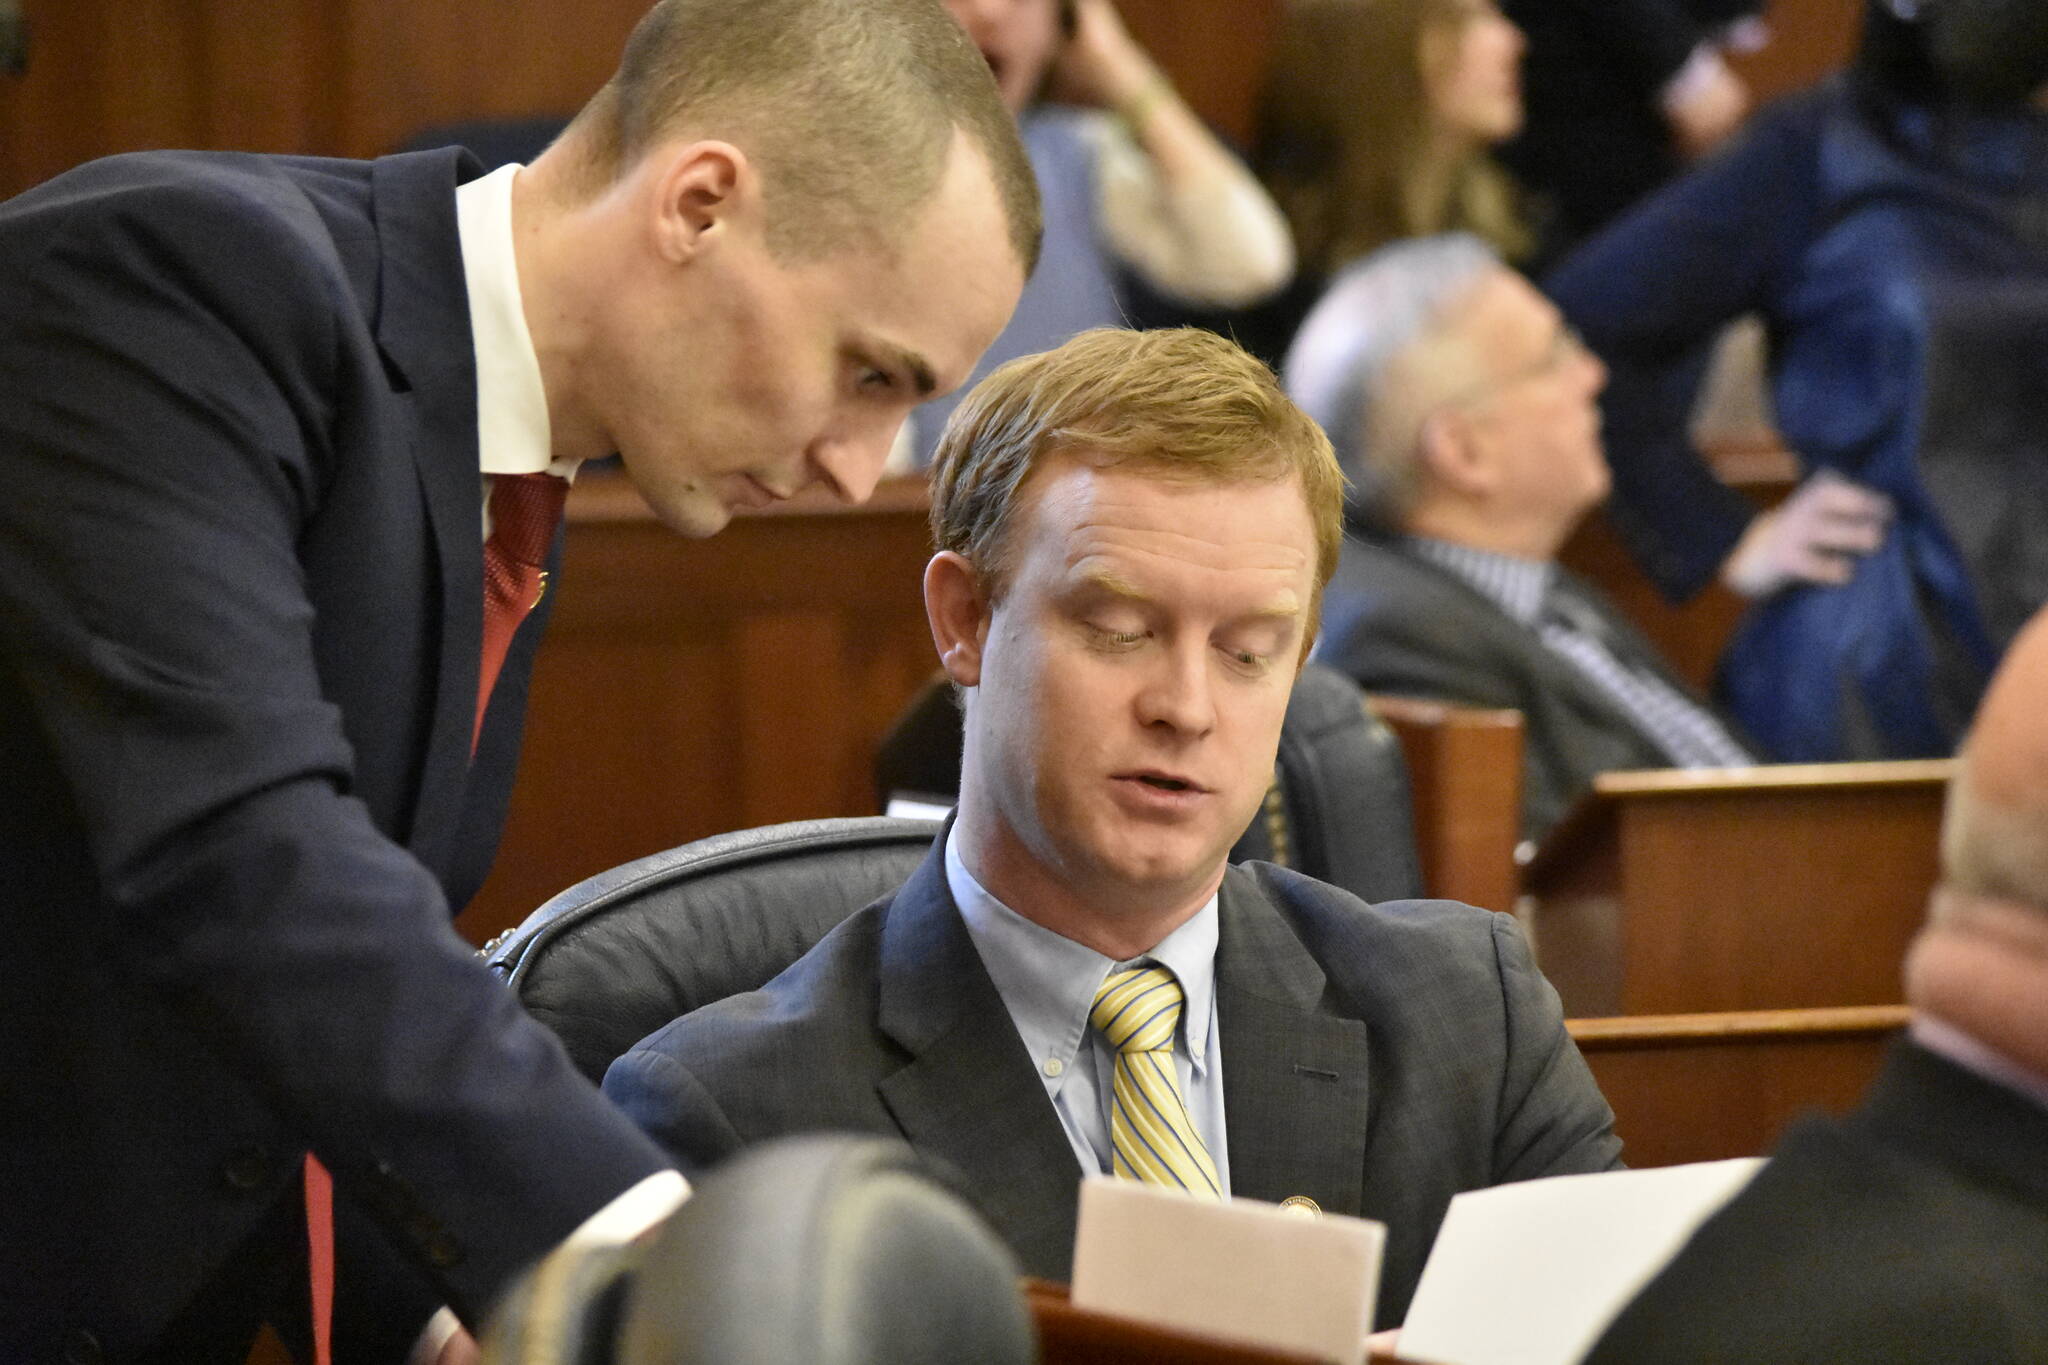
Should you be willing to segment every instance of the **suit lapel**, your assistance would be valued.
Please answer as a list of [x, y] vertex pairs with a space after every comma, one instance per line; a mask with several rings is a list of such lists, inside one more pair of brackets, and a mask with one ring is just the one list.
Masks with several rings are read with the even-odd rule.
[[1230, 1178], [1233, 1194], [1276, 1202], [1303, 1194], [1330, 1212], [1356, 1214], [1361, 1210], [1368, 1096], [1368, 1044], [1365, 1024], [1319, 1010], [1326, 980], [1320, 967], [1248, 874], [1233, 868], [1222, 883], [1217, 981]]
[[942, 839], [890, 905], [883, 933], [879, 1007], [881, 1030], [912, 1056], [907, 1065], [878, 1082], [879, 1095], [912, 1147], [963, 1177], [963, 1187], [1016, 1251], [1028, 1273], [1064, 1280], [1070, 1271], [1080, 1170], [1065, 1132], [959, 916], [945, 882]]
[[433, 535], [441, 621], [441, 654], [431, 678], [419, 682], [432, 695], [432, 724], [408, 846], [430, 867], [443, 868], [458, 827], [466, 790], [481, 644], [481, 495], [474, 357], [453, 193], [457, 181], [476, 169], [466, 154], [429, 153], [380, 159], [372, 165], [373, 206], [381, 260], [377, 331], [397, 390], [408, 398], [409, 410], [394, 420], [386, 439], [410, 447]]

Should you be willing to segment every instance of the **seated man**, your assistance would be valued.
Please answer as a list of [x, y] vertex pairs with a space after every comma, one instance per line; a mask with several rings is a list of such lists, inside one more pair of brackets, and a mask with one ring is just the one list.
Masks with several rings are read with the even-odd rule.
[[1754, 1182], [1704, 1226], [1607, 1332], [1590, 1362], [1803, 1361], [2016, 1363], [2048, 1360], [2048, 613], [2021, 631], [1987, 694], [1950, 791], [1943, 832], [1942, 871], [1926, 927], [1906, 960], [1905, 995], [1916, 1011], [1908, 1039], [1898, 1044], [1860, 1110], [1846, 1120], [1816, 1120], [1794, 1129]]
[[1520, 710], [1527, 724], [1522, 832], [1538, 839], [1599, 772], [1618, 769], [1745, 765], [1755, 760], [1708, 704], [1684, 684], [1599, 592], [1553, 563], [1559, 547], [1610, 487], [1595, 403], [1605, 372], [1538, 292], [1475, 238], [1460, 234], [1408, 241], [1383, 249], [1340, 275], [1305, 323], [1285, 365], [1288, 392], [1329, 431], [1354, 490], [1345, 545], [1324, 605], [1318, 658], [1354, 677], [1369, 691]]
[[954, 416], [933, 471], [932, 518], [939, 551], [925, 570], [924, 597], [941, 663], [964, 696], [964, 765], [957, 813], [927, 861], [899, 892], [855, 914], [768, 986], [681, 1017], [613, 1064], [605, 1091], [694, 1170], [773, 1135], [823, 1128], [898, 1135], [951, 1171], [1032, 1275], [1069, 1277], [1080, 1174], [1099, 1171], [1276, 1201], [1294, 1196], [1389, 1224], [1379, 1318], [1400, 1320], [1450, 1196], [1475, 1186], [1617, 1165], [1611, 1115], [1563, 1027], [1557, 1002], [1511, 918], [1439, 901], [1371, 905], [1269, 864], [1225, 864], [1270, 780], [1282, 718], [1340, 539], [1340, 477], [1327, 441], [1258, 363], [1213, 333], [1182, 329], [1144, 333], [1098, 330], [998, 370]]

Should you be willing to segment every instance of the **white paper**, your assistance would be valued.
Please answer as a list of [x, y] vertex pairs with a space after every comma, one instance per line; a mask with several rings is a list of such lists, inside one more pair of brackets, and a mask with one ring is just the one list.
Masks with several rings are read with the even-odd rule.
[[1630, 1298], [1662, 1268], [1703, 1221], [1735, 1195], [1763, 1164], [1757, 1157], [1672, 1167], [1555, 1177], [1456, 1195], [1432, 1250], [1399, 1340], [1400, 1356], [1450, 1365], [1575, 1365]]
[[1386, 1228], [1377, 1222], [1339, 1215], [1306, 1217], [1254, 1199], [1212, 1201], [1128, 1180], [1090, 1177], [1081, 1188], [1071, 1300], [1076, 1306], [1176, 1329], [1358, 1365], [1363, 1359], [1376, 1293]]

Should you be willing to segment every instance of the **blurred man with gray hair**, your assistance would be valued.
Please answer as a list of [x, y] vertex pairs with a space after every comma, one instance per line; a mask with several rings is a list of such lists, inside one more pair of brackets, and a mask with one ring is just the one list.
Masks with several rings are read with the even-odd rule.
[[1794, 1129], [1755, 1181], [1704, 1226], [1607, 1332], [1588, 1362], [1855, 1361], [1868, 1365], [1932, 1358], [1983, 1363], [2048, 1360], [2048, 612], [2021, 631], [1987, 692], [1949, 792], [1942, 837], [1942, 871], [1925, 928], [1906, 959], [1905, 990], [1914, 1020], [1858, 1111], [1844, 1120], [1816, 1120]]
[[1601, 594], [1554, 563], [1558, 548], [1609, 489], [1596, 401], [1606, 373], [1545, 298], [1474, 236], [1452, 234], [1401, 242], [1375, 253], [1340, 275], [1299, 332], [1284, 369], [1288, 391], [1329, 432], [1353, 489], [1341, 562], [1325, 596], [1318, 656], [1373, 691], [1522, 711], [1527, 729], [1522, 817], [1525, 836], [1540, 837], [1598, 772], [1617, 769], [1746, 765], [1753, 758], [1706, 701], [1685, 685]]

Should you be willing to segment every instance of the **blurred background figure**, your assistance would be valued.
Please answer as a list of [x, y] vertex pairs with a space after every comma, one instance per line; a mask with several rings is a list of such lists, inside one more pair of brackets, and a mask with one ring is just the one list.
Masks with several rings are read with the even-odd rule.
[[[1153, 325], [1258, 302], [1286, 286], [1295, 267], [1286, 224], [1255, 178], [1184, 103], [1167, 77], [1131, 37], [1109, 0], [946, 0], [947, 7], [988, 61], [1004, 99], [1016, 116], [1040, 183], [1045, 209], [1045, 237], [1040, 262], [1009, 325], [962, 390], [1007, 359], [1053, 348], [1084, 329], [1124, 325], [1140, 307]], [[913, 415], [915, 464], [927, 464], [955, 400], [927, 404]]]
[[1563, 324], [1556, 308], [1476, 237], [1449, 234], [1394, 243], [1345, 269], [1305, 323], [1287, 360], [1289, 394], [1328, 430], [1352, 489], [1339, 566], [1324, 595], [1316, 657], [1374, 692], [1520, 710], [1526, 723], [1521, 833], [1539, 840], [1601, 771], [1747, 765], [1751, 754], [1598, 589], [1556, 564], [1559, 548], [1609, 489], [1596, 402], [1606, 371]]
[[[1616, 490], [1610, 518], [1667, 595], [1686, 597], [1716, 576], [1756, 601], [1722, 656], [1721, 698], [1774, 757], [1792, 762], [1950, 753], [2002, 648], [2048, 588], [2048, 148], [2048, 6], [2000, 0], [1872, 0], [1861, 47], [1849, 72], [1766, 110], [1731, 149], [1660, 192], [1571, 256], [1548, 280], [1550, 292], [1612, 370], [1604, 408]], [[1766, 321], [1772, 396], [1782, 437], [1811, 474], [1786, 503], [1765, 515], [1716, 480], [1684, 435], [1704, 349], [1728, 320], [1754, 310]]]
[[1943, 822], [1942, 877], [1933, 894], [1928, 923], [1907, 957], [1905, 986], [1914, 1021], [1858, 1111], [1845, 1120], [1813, 1120], [1794, 1129], [1753, 1183], [1703, 1227], [1615, 1323], [1588, 1358], [1589, 1365], [1854, 1361], [1869, 1365], [1927, 1360], [2002, 1365], [2048, 1360], [2048, 615], [2023, 630], [1989, 691], [1951, 788]]
[[1523, 72], [1527, 118], [1519, 136], [1500, 150], [1502, 160], [1542, 207], [1544, 259], [1552, 259], [1678, 173], [1687, 162], [1711, 150], [1739, 128], [1751, 105], [1750, 91], [1725, 60], [1725, 51], [1759, 46], [1765, 32], [1757, 16], [1763, 0], [1501, 0], [1504, 11], [1528, 36]]
[[1392, 241], [1450, 231], [1473, 232], [1511, 262], [1527, 257], [1534, 241], [1519, 212], [1515, 187], [1488, 154], [1523, 126], [1520, 66], [1525, 40], [1490, 0], [1290, 0], [1260, 106], [1255, 166], [1290, 222], [1300, 270], [1294, 287], [1233, 327], [1240, 342], [1277, 367], [1307, 310], [1341, 267]]

